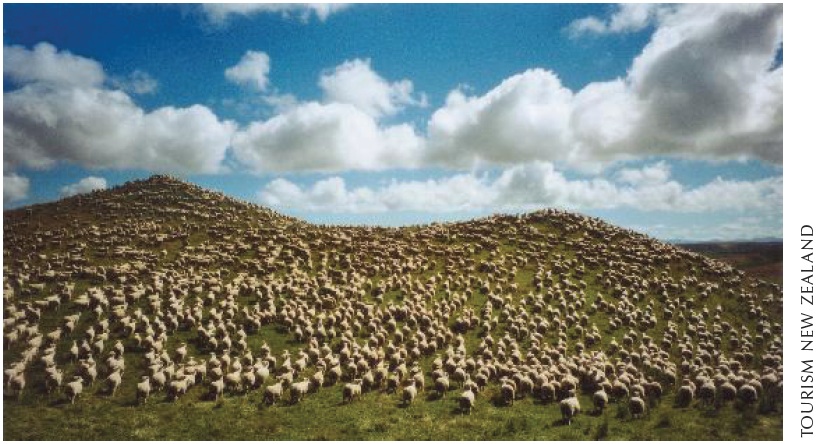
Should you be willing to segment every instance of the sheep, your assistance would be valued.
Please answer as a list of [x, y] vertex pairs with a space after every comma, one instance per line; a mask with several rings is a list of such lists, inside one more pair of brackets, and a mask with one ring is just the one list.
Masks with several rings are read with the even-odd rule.
[[167, 380], [166, 373], [159, 371], [151, 376], [151, 381], [152, 385], [158, 389], [162, 389], [165, 387]]
[[118, 387], [119, 387], [122, 382], [122, 373], [118, 370], [113, 372], [108, 376], [106, 380], [109, 388], [109, 392], [111, 396], [114, 396]]
[[97, 372], [96, 365], [92, 359], [83, 363], [79, 369], [80, 375], [87, 379], [89, 385], [93, 384], [97, 376]]
[[563, 399], [559, 404], [559, 406], [563, 419], [567, 425], [570, 425], [572, 418], [580, 413], [581, 411], [580, 403], [578, 399], [574, 394], [574, 391], [570, 391], [569, 396]]
[[419, 392], [423, 392], [425, 388], [425, 379], [423, 373], [419, 372], [414, 374], [412, 379], [413, 383]]
[[[290, 388], [291, 403], [295, 404], [302, 400], [303, 398], [308, 392], [310, 388], [310, 380], [306, 379], [297, 383], [293, 383]], [[359, 384], [359, 394], [361, 391], [361, 387]]]
[[691, 403], [694, 398], [694, 390], [692, 386], [688, 385], [682, 385], [678, 390], [676, 397], [676, 402], [677, 406], [682, 407], [687, 407]]
[[137, 383], [136, 399], [137, 405], [142, 400], [143, 404], [147, 404], [148, 397], [150, 396], [151, 388], [151, 383], [150, 378], [147, 374], [141, 377], [141, 381]]
[[175, 401], [179, 399], [179, 398], [187, 392], [188, 386], [188, 381], [185, 379], [178, 379], [171, 381], [168, 385], [168, 395], [170, 400]]
[[439, 398], [442, 398], [449, 389], [449, 377], [443, 376], [436, 379], [435, 384], [435, 389], [437, 393]]
[[70, 355], [70, 359], [73, 363], [74, 362], [78, 360], [80, 355], [80, 350], [76, 340], [74, 340], [71, 347], [69, 351]]
[[734, 385], [729, 382], [725, 382], [718, 387], [718, 394], [716, 402], [722, 405], [724, 402], [731, 401], [735, 400], [737, 396], [737, 390]]
[[319, 388], [323, 385], [324, 381], [324, 373], [322, 369], [318, 370], [312, 375], [310, 379], [311, 381], [311, 385], [318, 391]]
[[756, 389], [751, 385], [747, 383], [741, 386], [738, 390], [737, 395], [737, 399], [745, 406], [746, 406], [756, 403], [758, 398], [758, 393]]
[[274, 384], [266, 387], [263, 396], [263, 402], [269, 405], [273, 404], [279, 399], [281, 399], [283, 392], [283, 387], [281, 382]]
[[59, 387], [62, 383], [63, 373], [55, 367], [50, 367], [46, 369], [46, 390], [48, 394], [51, 394], [53, 390]]
[[241, 378], [243, 389], [246, 390], [256, 387], [256, 370], [253, 366], [249, 366], [244, 369], [246, 370], [241, 374]]
[[210, 395], [213, 396], [214, 401], [218, 400], [219, 397], [223, 394], [225, 386], [225, 382], [222, 376], [215, 380], [210, 383]]
[[646, 411], [646, 405], [643, 399], [637, 396], [632, 396], [629, 400], [628, 407], [633, 419], [637, 417], [641, 417], [645, 415]]
[[556, 393], [555, 386], [549, 382], [544, 382], [540, 387], [538, 391], [539, 397], [543, 403], [547, 403], [553, 401], [556, 397]]
[[463, 391], [458, 399], [459, 404], [462, 414], [465, 410], [469, 416], [474, 405], [475, 399], [475, 393], [471, 390], [468, 389]]
[[714, 384], [710, 381], [706, 381], [699, 388], [697, 393], [698, 397], [701, 401], [701, 405], [713, 404], [716, 396], [716, 389]]
[[350, 383], [345, 384], [343, 388], [343, 394], [342, 399], [344, 403], [349, 403], [356, 399], [360, 397], [362, 392], [361, 380], [357, 379]]
[[25, 374], [22, 372], [18, 372], [9, 379], [8, 383], [9, 387], [13, 392], [17, 394], [18, 401], [22, 398], [22, 394], [26, 384], [25, 378]]
[[179, 346], [175, 349], [174, 358], [175, 363], [182, 363], [187, 355], [187, 346], [186, 342], [181, 342]]
[[261, 361], [261, 363], [256, 369], [256, 387], [260, 386], [265, 383], [270, 375], [269, 365], [270, 365], [268, 361]]
[[241, 372], [237, 370], [236, 372], [229, 373], [224, 376], [225, 388], [229, 390], [234, 393], [240, 393], [243, 389], [243, 381]]
[[417, 395], [418, 391], [416, 387], [415, 383], [411, 382], [406, 386], [404, 387], [402, 395], [402, 401], [404, 405], [410, 405], [414, 400]]
[[608, 396], [606, 392], [602, 389], [597, 391], [593, 395], [593, 403], [595, 410], [595, 414], [601, 414], [608, 403]]
[[516, 388], [513, 381], [504, 379], [502, 382], [501, 389], [501, 398], [504, 405], [510, 405], [514, 404], [515, 399], [516, 395]]
[[66, 384], [66, 392], [69, 398], [72, 405], [74, 404], [77, 397], [82, 393], [83, 389], [83, 378], [80, 376], [75, 376], [74, 380]]

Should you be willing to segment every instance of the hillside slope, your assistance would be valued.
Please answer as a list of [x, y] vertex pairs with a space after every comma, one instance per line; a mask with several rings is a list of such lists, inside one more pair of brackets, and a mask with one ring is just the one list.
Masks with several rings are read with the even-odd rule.
[[[106, 190], [4, 213], [4, 439], [782, 439], [781, 352], [782, 293], [779, 286], [754, 279], [724, 264], [591, 218], [552, 210], [512, 216], [495, 216], [467, 222], [398, 228], [320, 226], [308, 224], [163, 175]], [[583, 411], [566, 426], [557, 400], [575, 394]], [[464, 415], [459, 402], [465, 382], [476, 398], [471, 414]], [[270, 407], [263, 400], [266, 386], [283, 383], [283, 395]], [[593, 392], [607, 391], [610, 404], [600, 413], [593, 408]], [[364, 394], [342, 403], [344, 386], [355, 381]], [[691, 383], [696, 396], [688, 405], [678, 405], [675, 397]], [[84, 386], [73, 405], [67, 392], [76, 373]], [[630, 396], [641, 397], [646, 411], [633, 417], [628, 408]], [[139, 401], [138, 386], [144, 374], [152, 387], [146, 403]], [[419, 394], [406, 406], [403, 394], [411, 384]], [[223, 381], [225, 394], [214, 401], [214, 381]], [[48, 380], [60, 372], [62, 380], [50, 394]], [[118, 375], [121, 383], [113, 396], [109, 387]], [[304, 398], [298, 390], [303, 380], [309, 388]], [[756, 400], [731, 400], [749, 395], [749, 385]], [[450, 389], [435, 390], [446, 378]], [[722, 387], [710, 398], [709, 386]], [[511, 386], [515, 399], [504, 398]]]

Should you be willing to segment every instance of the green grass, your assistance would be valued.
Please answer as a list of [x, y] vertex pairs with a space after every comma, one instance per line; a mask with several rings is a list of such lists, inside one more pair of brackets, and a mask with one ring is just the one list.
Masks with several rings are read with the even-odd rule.
[[[693, 407], [682, 409], [672, 407], [674, 401], [667, 397], [644, 418], [617, 418], [618, 405], [610, 405], [599, 417], [584, 412], [569, 425], [563, 425], [557, 403], [543, 405], [530, 399], [518, 401], [511, 407], [494, 407], [485, 394], [480, 395], [471, 416], [458, 413], [456, 407], [457, 390], [450, 391], [444, 399], [427, 401], [424, 393], [409, 407], [400, 407], [398, 394], [370, 393], [351, 404], [341, 404], [341, 386], [322, 389], [296, 405], [264, 406], [259, 391], [248, 395], [227, 396], [223, 402], [198, 401], [199, 390], [190, 393], [174, 404], [154, 396], [146, 406], [133, 406], [133, 391], [125, 390], [115, 398], [85, 393], [76, 405], [53, 402], [49, 405], [32, 404], [4, 405], [4, 438], [28, 440], [212, 440], [538, 440], [678, 440], [683, 439], [724, 440], [782, 440], [782, 419], [780, 415], [740, 414], [732, 405], [717, 411]], [[582, 408], [587, 412], [592, 408], [589, 397], [582, 397]]]
[[[134, 405], [137, 380], [145, 371], [140, 351], [128, 350], [122, 387], [115, 397], [107, 396], [101, 380], [86, 388], [75, 406], [66, 403], [63, 393], [44, 394], [42, 369], [38, 361], [27, 373], [27, 386], [22, 399], [3, 398], [4, 439], [16, 440], [246, 440], [708, 440], [782, 440], [783, 417], [779, 410], [764, 414], [752, 409], [741, 411], [730, 404], [718, 411], [697, 407], [675, 408], [671, 389], [645, 418], [632, 419], [625, 405], [613, 403], [600, 415], [593, 415], [590, 394], [579, 396], [584, 413], [564, 426], [557, 403], [543, 405], [530, 397], [505, 408], [492, 403], [499, 389], [494, 383], [478, 396], [472, 415], [462, 415], [456, 407], [460, 389], [451, 390], [443, 399], [433, 399], [423, 392], [410, 407], [400, 406], [398, 394], [368, 393], [350, 405], [341, 403], [342, 384], [320, 389], [296, 405], [263, 406], [261, 389], [242, 395], [230, 395], [217, 402], [204, 399], [207, 387], [199, 384], [175, 403], [167, 402], [164, 393], [153, 393], [147, 405]], [[532, 281], [538, 263], [547, 264], [560, 255], [567, 260], [583, 259], [567, 241], [580, 239], [574, 230], [549, 220], [531, 222], [532, 232], [518, 238], [488, 227], [482, 235], [491, 235], [493, 248], [483, 248], [477, 240], [438, 234], [425, 241], [434, 247], [475, 245], [475, 253], [467, 256], [477, 265], [495, 258], [508, 270], [513, 258], [534, 239], [549, 239], [553, 246], [532, 255], [537, 259], [518, 267], [513, 279], [519, 290], [510, 296], [517, 313], [519, 300], [533, 290]], [[712, 314], [719, 303], [724, 309], [723, 319], [734, 326], [754, 326], [745, 303], [730, 297], [722, 285], [707, 299], [701, 300], [692, 286], [683, 293], [681, 300], [694, 296], [696, 311], [708, 306]], [[256, 352], [265, 341], [277, 357], [286, 349], [293, 353], [306, 346], [272, 323], [246, 338], [250, 349]], [[585, 303], [581, 311], [586, 313], [598, 292], [611, 302], [616, 300], [596, 277], [606, 269], [605, 264], [587, 265], [582, 276], [569, 278], [574, 282], [583, 281], [588, 287], [579, 296]], [[590, 349], [606, 349], [611, 339], [620, 341], [631, 328], [626, 325], [612, 330], [607, 326], [611, 315], [600, 311], [589, 315], [590, 324], [598, 327], [602, 340]], [[653, 266], [642, 278], [650, 279], [665, 271], [677, 281], [688, 275], [704, 276], [705, 269], [694, 261]], [[64, 362], [71, 340], [81, 338], [85, 329], [97, 322], [92, 314], [85, 313], [75, 331], [58, 345], [59, 365], [68, 381], [76, 365]], [[39, 330], [45, 333], [59, 327], [63, 316], [78, 312], [69, 303], [53, 311], [44, 311]], [[445, 273], [446, 253], [435, 252], [423, 259], [436, 261], [435, 269], [411, 272], [411, 277], [425, 283], [432, 274]], [[211, 235], [203, 225], [191, 232], [187, 243], [192, 246], [211, 246], [223, 241], [223, 237]], [[228, 273], [226, 281], [247, 270], [248, 261], [261, 255], [253, 248], [233, 251], [238, 263]], [[176, 239], [148, 249], [155, 252], [164, 248], [169, 255], [158, 263], [161, 267], [174, 263], [185, 248]], [[320, 228], [291, 222], [274, 226], [279, 230], [307, 238], [321, 234]], [[420, 247], [416, 235], [423, 231], [418, 226], [392, 232], [393, 242]], [[656, 304], [657, 325], [643, 332], [659, 344], [669, 324], [659, 311], [662, 304]], [[37, 206], [35, 213], [42, 226], [27, 229], [59, 229], [61, 221], [48, 216], [49, 206]], [[250, 225], [261, 225], [262, 215], [252, 212], [235, 222], [235, 233], [245, 233]], [[128, 260], [89, 253], [87, 257], [93, 265], [110, 267]], [[165, 348], [170, 351], [181, 341], [193, 342], [195, 330], [171, 334]], [[488, 298], [473, 287], [473, 295], [465, 303], [479, 314]], [[476, 329], [464, 334], [469, 355], [475, 351], [482, 338]], [[401, 291], [389, 290], [380, 307], [402, 303]], [[19, 344], [3, 351], [6, 364], [17, 359], [25, 346]], [[763, 304], [773, 322], [782, 322], [782, 306]], [[169, 231], [180, 231], [181, 222], [166, 214], [161, 218]], [[100, 221], [80, 212], [72, 217], [86, 226]], [[497, 341], [505, 335], [507, 325], [503, 321], [491, 332]], [[280, 262], [270, 272], [281, 280], [289, 269]], [[76, 282], [75, 296], [94, 284], [85, 279]], [[6, 213], [6, 231], [24, 213]], [[319, 271], [318, 252], [311, 252], [314, 267], [306, 272], [312, 277]], [[579, 339], [570, 327], [567, 344], [571, 349]], [[208, 356], [189, 344], [189, 354], [201, 359]], [[551, 328], [544, 341], [556, 344], [557, 332]], [[670, 352], [672, 361], [680, 363], [680, 351], [676, 345]], [[240, 296], [237, 301], [243, 305], [253, 303], [257, 297]], [[428, 373], [433, 356], [427, 356], [419, 362]], [[436, 304], [446, 296], [438, 287], [431, 303]], [[370, 279], [375, 285], [388, 277], [383, 271]], [[642, 311], [654, 295], [650, 295], [635, 305]], [[55, 246], [37, 252], [53, 255], [61, 251]], [[618, 231], [610, 241], [616, 243], [627, 235]], [[363, 259], [366, 264], [380, 261], [375, 254]], [[519, 340], [523, 356], [531, 342]], [[757, 299], [769, 290], [750, 290]], [[50, 295], [50, 285], [33, 300]], [[678, 323], [678, 333], [686, 332], [687, 323]], [[725, 355], [731, 354], [726, 340], [721, 347]], [[754, 351], [759, 357], [766, 345], [758, 345]], [[330, 256], [329, 267], [339, 266], [334, 256]], [[144, 297], [134, 307], [148, 307]], [[448, 321], [452, 326], [459, 312], [453, 313]], [[135, 199], [123, 192], [125, 204]], [[751, 279], [744, 279], [743, 288], [749, 289]], [[428, 392], [433, 383], [426, 373]], [[492, 316], [499, 316], [502, 309], [495, 308]], [[301, 376], [315, 372], [311, 366]], [[760, 368], [759, 358], [750, 367]], [[555, 299], [545, 304], [556, 307]], [[450, 234], [460, 231], [456, 224]]]

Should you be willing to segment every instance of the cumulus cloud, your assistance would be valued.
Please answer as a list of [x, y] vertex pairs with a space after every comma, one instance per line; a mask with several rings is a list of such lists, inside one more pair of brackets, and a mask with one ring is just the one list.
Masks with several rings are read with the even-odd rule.
[[230, 81], [239, 85], [248, 86], [260, 91], [266, 90], [268, 83], [268, 76], [270, 69], [270, 58], [265, 52], [248, 50], [237, 64], [225, 70], [225, 77]]
[[445, 105], [432, 115], [428, 124], [428, 133], [431, 143], [429, 155], [433, 161], [459, 167], [469, 167], [481, 161], [493, 163], [516, 163], [521, 161], [558, 159], [566, 157], [571, 146], [570, 134], [568, 130], [571, 116], [573, 93], [562, 85], [557, 76], [552, 72], [541, 69], [533, 69], [510, 77], [483, 96], [468, 97], [459, 89], [454, 90], [448, 95]]
[[382, 127], [369, 115], [352, 105], [341, 103], [320, 104], [314, 101], [295, 106], [264, 122], [256, 122], [237, 132], [233, 140], [233, 149], [239, 160], [256, 171], [306, 171], [376, 170], [391, 167], [414, 167], [423, 146], [423, 139], [417, 135], [412, 127], [406, 124]]
[[26, 199], [28, 195], [30, 187], [30, 182], [28, 178], [14, 173], [10, 173], [8, 174], [4, 173], [3, 178], [3, 196], [4, 202], [8, 203]]
[[635, 126], [633, 141], [647, 151], [663, 154], [686, 151], [694, 155], [725, 157], [754, 156], [771, 162], [782, 163], [783, 67], [772, 70], [771, 66], [782, 39], [782, 5], [688, 5], [666, 19], [630, 69], [628, 80], [642, 108], [643, 119]]
[[496, 178], [465, 173], [434, 180], [418, 181], [393, 181], [379, 188], [361, 187], [349, 189], [341, 177], [333, 177], [302, 187], [282, 178], [271, 181], [257, 194], [260, 201], [273, 207], [311, 211], [323, 211], [337, 213], [368, 213], [394, 211], [448, 212], [480, 210], [526, 211], [546, 207], [559, 207], [576, 210], [628, 208], [643, 211], [662, 211], [688, 213], [698, 213], [718, 211], [764, 211], [782, 208], [782, 176], [751, 181], [724, 180], [720, 178], [701, 186], [688, 189], [670, 177], [668, 166], [662, 163], [639, 169], [624, 169], [617, 172], [618, 181], [614, 182], [598, 177], [590, 179], [569, 179], [549, 162], [537, 162], [505, 169]]
[[148, 113], [136, 106], [128, 95], [122, 92], [95, 88], [55, 88], [45, 85], [33, 84], [4, 94], [4, 165], [10, 167], [21, 165], [41, 169], [53, 167], [59, 161], [67, 161], [91, 168], [142, 168], [155, 171], [198, 172], [218, 172], [235, 127], [231, 122], [222, 122], [206, 107], [199, 105], [183, 108], [163, 107]]
[[667, 163], [662, 161], [651, 165], [647, 165], [639, 169], [628, 168], [624, 168], [618, 171], [616, 175], [618, 181], [635, 186], [653, 185], [662, 183], [667, 181], [671, 174], [671, 168]]
[[275, 90], [272, 93], [262, 97], [263, 102], [271, 107], [277, 112], [284, 112], [292, 109], [298, 105], [299, 101], [295, 95], [287, 93], [281, 93]]
[[90, 176], [80, 180], [76, 183], [64, 186], [60, 189], [60, 195], [64, 197], [73, 196], [79, 194], [88, 193], [95, 190], [102, 190], [108, 188], [107, 182], [105, 178]]
[[669, 7], [664, 5], [652, 4], [629, 3], [618, 5], [616, 10], [609, 18], [604, 20], [591, 16], [573, 21], [568, 27], [571, 36], [576, 37], [589, 34], [597, 35], [614, 33], [635, 32], [644, 29], [652, 24], [669, 11]]
[[333, 69], [322, 74], [319, 81], [319, 86], [323, 90], [326, 100], [330, 102], [347, 103], [355, 106], [366, 113], [377, 118], [382, 116], [395, 114], [405, 106], [409, 105], [426, 106], [426, 98], [423, 94], [420, 98], [413, 98], [413, 83], [406, 78], [392, 83], [387, 81], [372, 69], [370, 60], [354, 59], [343, 63]]
[[126, 77], [114, 77], [111, 82], [115, 88], [117, 88], [129, 93], [141, 95], [144, 94], [153, 94], [158, 89], [158, 82], [149, 74], [140, 70], [136, 70]]
[[[88, 168], [142, 168], [155, 171], [190, 172], [218, 172], [235, 127], [233, 123], [220, 121], [207, 107], [196, 105], [186, 108], [164, 107], [148, 112], [136, 105], [125, 91], [105, 88], [105, 73], [96, 61], [57, 51], [48, 44], [38, 44], [31, 51], [21, 47], [12, 47], [10, 59], [8, 53], [4, 54], [4, 73], [24, 86], [4, 93], [4, 123], [3, 128], [4, 168], [23, 166], [40, 169], [51, 168], [61, 161], [72, 162]], [[130, 78], [137, 81], [128, 87], [136, 92], [152, 88], [149, 76], [137, 73]]]
[[[649, 43], [634, 61], [626, 77], [604, 82], [591, 83], [575, 93], [564, 87], [555, 73], [542, 69], [531, 69], [510, 77], [483, 95], [469, 96], [459, 88], [451, 92], [444, 106], [435, 112], [428, 122], [429, 150], [427, 161], [445, 166], [468, 167], [486, 163], [507, 165], [534, 160], [560, 162], [579, 167], [651, 155], [663, 155], [709, 159], [743, 159], [754, 157], [773, 163], [782, 163], [782, 67], [772, 69], [772, 64], [782, 41], [782, 5], [694, 5], [670, 6], [663, 14], [653, 13], [659, 25]], [[623, 30], [641, 20], [613, 19], [611, 27]]]
[[68, 51], [60, 51], [48, 42], [40, 42], [30, 50], [20, 45], [3, 46], [3, 75], [18, 85], [38, 82], [62, 86], [99, 86], [105, 81], [106, 75], [101, 65], [96, 61], [75, 55]]
[[217, 25], [225, 25], [233, 16], [250, 16], [265, 13], [275, 13], [287, 18], [295, 17], [304, 22], [309, 21], [311, 17], [315, 15], [317, 19], [323, 22], [332, 14], [347, 8], [350, 5], [329, 3], [301, 4], [293, 4], [281, 3], [277, 4], [263, 3], [207, 3], [202, 5], [203, 12], [210, 23]]

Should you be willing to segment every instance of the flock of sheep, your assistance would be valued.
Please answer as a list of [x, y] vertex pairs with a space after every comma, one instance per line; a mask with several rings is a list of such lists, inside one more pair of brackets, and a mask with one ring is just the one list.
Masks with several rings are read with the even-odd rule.
[[[469, 222], [400, 228], [313, 226], [162, 175], [144, 181], [5, 213], [3, 285], [6, 398], [62, 396], [67, 403], [81, 403], [89, 390], [114, 395], [131, 372], [136, 404], [183, 398], [197, 386], [211, 399], [246, 394], [268, 404], [296, 404], [320, 390], [339, 390], [341, 408], [351, 408], [371, 391], [393, 393], [397, 402], [409, 406], [423, 394], [432, 401], [458, 389], [458, 409], [469, 415], [482, 396], [500, 409], [526, 397], [559, 409], [567, 425], [582, 412], [581, 399], [598, 415], [612, 403], [624, 403], [633, 418], [642, 417], [659, 402], [675, 402], [676, 406], [717, 409], [729, 403], [763, 412], [777, 412], [782, 394], [781, 289], [716, 261], [589, 218], [553, 210], [514, 216], [494, 216]], [[274, 347], [253, 337], [288, 337]]]

